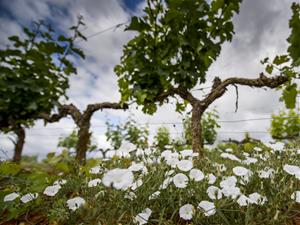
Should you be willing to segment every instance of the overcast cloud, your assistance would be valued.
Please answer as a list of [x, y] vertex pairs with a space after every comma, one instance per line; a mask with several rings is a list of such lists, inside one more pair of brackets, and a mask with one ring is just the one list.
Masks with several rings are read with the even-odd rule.
[[[234, 17], [234, 21], [236, 34], [232, 42], [224, 44], [221, 55], [208, 72], [209, 82], [216, 76], [223, 78], [234, 76], [250, 77], [255, 78], [264, 69], [260, 64], [261, 59], [286, 52], [287, 43], [285, 39], [289, 36], [288, 22], [292, 0], [244, 0], [239, 14]], [[127, 22], [132, 14], [139, 15], [145, 3], [141, 2], [134, 7], [133, 0], [124, 2], [120, 0], [41, 0], [37, 1], [31, 0], [12, 0], [8, 1], [1, 1], [0, 32], [0, 44], [2, 48], [7, 42], [5, 37], [15, 34], [21, 34], [21, 25], [27, 25], [31, 20], [45, 19], [50, 20], [64, 30], [75, 22], [77, 14], [83, 15], [87, 28], [82, 32], [87, 36], [121, 23]], [[113, 67], [117, 64], [122, 53], [122, 46], [134, 35], [129, 32], [124, 32], [124, 26], [90, 38], [87, 42], [78, 43], [85, 52], [87, 59], [79, 64], [78, 75], [71, 78], [68, 93], [71, 102], [83, 110], [88, 103], [108, 101], [118, 101], [120, 97], [117, 84], [117, 78], [113, 71]], [[216, 107], [220, 115], [220, 121], [256, 118], [269, 118], [273, 112], [277, 112], [283, 106], [278, 100], [281, 93], [273, 91], [267, 91], [244, 87], [239, 87], [239, 110], [235, 114], [235, 88], [230, 88], [224, 96], [216, 101], [211, 108]], [[175, 106], [171, 104], [161, 107], [154, 116], [145, 115], [133, 106], [128, 112], [110, 110], [95, 113], [92, 122], [92, 130], [99, 147], [109, 147], [105, 139], [105, 121], [107, 117], [115, 123], [124, 121], [130, 114], [134, 114], [134, 118], [141, 123], [149, 123], [152, 135], [158, 127], [150, 123], [181, 123], [182, 115], [175, 113]], [[71, 118], [66, 118], [55, 124], [49, 124], [45, 128], [40, 120], [34, 127], [27, 131], [27, 136], [23, 154], [44, 156], [50, 151], [60, 151], [56, 148], [58, 137], [68, 135], [75, 126]], [[240, 139], [244, 136], [240, 131], [249, 131], [252, 137], [265, 139], [269, 139], [268, 130], [270, 122], [269, 120], [235, 123], [220, 122], [219, 140], [231, 138]], [[0, 148], [8, 151], [8, 156], [12, 155], [12, 145], [7, 135], [0, 135]], [[171, 132], [174, 136], [181, 132], [182, 126], [169, 124]], [[205, 93], [199, 92], [192, 92], [199, 97]], [[202, 86], [210, 86], [210, 82]]]

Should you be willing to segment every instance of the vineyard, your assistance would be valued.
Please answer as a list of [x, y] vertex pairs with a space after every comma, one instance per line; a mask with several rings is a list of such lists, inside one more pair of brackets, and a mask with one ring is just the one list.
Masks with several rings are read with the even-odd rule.
[[[275, 11], [278, 18], [287, 25], [288, 34], [274, 34], [275, 25], [271, 30], [272, 35], [280, 37], [286, 35], [287, 39], [280, 39], [280, 46], [273, 46], [263, 53], [264, 46], [251, 51], [259, 51], [260, 66], [253, 70], [258, 72], [240, 75], [240, 65], [234, 65], [234, 58], [243, 56], [243, 52], [236, 56], [232, 55], [226, 59], [233, 74], [215, 74], [216, 65], [224, 50], [229, 54], [228, 45], [235, 47], [250, 40], [245, 33], [238, 33], [235, 40], [235, 26], [241, 27], [243, 20], [238, 16], [251, 6], [250, 0], [138, 0], [134, 1], [122, 0], [97, 3], [99, 8], [109, 6], [110, 11], [116, 7], [127, 20], [89, 34], [85, 32], [92, 21], [94, 10], [78, 1], [51, 2], [47, 0], [35, 3], [24, 0], [23, 5], [14, 1], [0, 4], [7, 12], [0, 17], [7, 25], [0, 34], [0, 47], [0, 225], [20, 224], [101, 224], [106, 225], [141, 224], [258, 225], [300, 225], [300, 108], [299, 104], [300, 54], [300, 2], [275, 2], [281, 6], [289, 5], [289, 14]], [[224, 119], [224, 108], [237, 112], [246, 105], [253, 113], [260, 96], [254, 89], [266, 91], [271, 97], [263, 103], [262, 114], [251, 117]], [[110, 41], [121, 45], [116, 52], [104, 42], [99, 46], [89, 44], [91, 39], [115, 31], [121, 37], [112, 37]], [[42, 7], [36, 13], [43, 18], [28, 22], [24, 15], [17, 17], [20, 6], [32, 13], [33, 8]], [[157, 114], [161, 108], [171, 105], [174, 112], [168, 108], [164, 119], [152, 122], [141, 119]], [[48, 150], [42, 143], [55, 141], [55, 149]], [[97, 47], [107, 50], [104, 57], [97, 58]], [[222, 101], [229, 94], [235, 105]], [[274, 22], [265, 16], [260, 24]], [[266, 115], [267, 106], [272, 106], [274, 110]], [[269, 127], [263, 130], [258, 129], [268, 123]], [[96, 89], [96, 92], [82, 92], [88, 89]], [[250, 29], [257, 30], [248, 20]], [[67, 2], [71, 8], [61, 8]], [[104, 128], [100, 138], [98, 133], [100, 128]], [[74, 13], [83, 10], [84, 16]], [[58, 125], [67, 122], [73, 126]], [[48, 133], [43, 133], [38, 130], [46, 129]], [[68, 130], [67, 134], [61, 135], [63, 130]], [[274, 92], [279, 98], [274, 101]], [[111, 77], [109, 83], [104, 76]], [[110, 86], [111, 81], [117, 83]], [[106, 116], [100, 117], [104, 111]]]

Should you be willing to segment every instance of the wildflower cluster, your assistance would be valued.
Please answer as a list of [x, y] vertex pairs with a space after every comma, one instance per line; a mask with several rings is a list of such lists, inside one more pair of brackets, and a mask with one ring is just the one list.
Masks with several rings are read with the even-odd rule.
[[34, 192], [29, 189], [27, 193], [22, 189], [10, 191], [8, 186], [2, 194], [4, 208], [3, 215], [9, 215], [13, 208], [20, 209], [38, 211], [41, 204], [48, 210], [39, 211], [49, 220], [61, 223], [68, 221], [80, 221], [89, 225], [94, 220], [108, 224], [114, 224], [118, 223], [127, 224], [167, 223], [176, 224], [180, 221], [188, 221], [192, 224], [224, 224], [224, 220], [231, 224], [244, 224], [250, 218], [254, 223], [269, 224], [282, 224], [292, 217], [299, 215], [300, 192], [300, 158], [299, 149], [286, 147], [282, 144], [270, 144], [263, 149], [256, 147], [250, 152], [237, 152], [229, 148], [223, 150], [219, 148], [213, 149], [207, 152], [207, 160], [199, 160], [198, 154], [190, 150], [176, 151], [167, 150], [160, 152], [155, 149], [139, 150], [118, 150], [117, 154], [112, 154], [112, 159], [92, 161], [80, 169], [79, 174], [60, 173], [60, 178], [50, 184], [49, 180], [41, 192]]

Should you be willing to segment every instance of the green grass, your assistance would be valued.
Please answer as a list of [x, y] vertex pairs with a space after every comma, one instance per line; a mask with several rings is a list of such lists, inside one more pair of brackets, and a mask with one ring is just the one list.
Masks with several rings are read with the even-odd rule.
[[[300, 166], [300, 155], [296, 146], [286, 148], [281, 152], [276, 152], [264, 146], [261, 152], [251, 151], [248, 146], [247, 152], [250, 157], [257, 158], [258, 162], [248, 165], [220, 157], [227, 147], [222, 146], [206, 152], [206, 158], [201, 160], [196, 157], [193, 158], [193, 167], [201, 170], [205, 175], [214, 174], [217, 178], [214, 184], [209, 184], [207, 178], [198, 182], [189, 179], [187, 186], [183, 188], [177, 188], [172, 181], [166, 189], [160, 189], [160, 186], [166, 178], [166, 172], [174, 169], [172, 176], [180, 172], [189, 176], [189, 172], [181, 171], [177, 168], [171, 168], [163, 159], [157, 160], [158, 152], [150, 156], [142, 157], [121, 158], [117, 157], [107, 161], [92, 159], [83, 167], [78, 167], [74, 159], [65, 152], [58, 156], [50, 155], [42, 162], [30, 161], [24, 162], [19, 166], [12, 163], [4, 162], [0, 164], [0, 217], [4, 221], [30, 221], [35, 224], [39, 221], [60, 224], [134, 224], [134, 218], [145, 209], [149, 207], [152, 211], [147, 224], [194, 224], [209, 225], [216, 224], [225, 225], [276, 224], [280, 225], [287, 224], [294, 218], [300, 215], [299, 203], [290, 198], [293, 192], [300, 191], [300, 180], [282, 169], [285, 164]], [[220, 188], [220, 182], [228, 176], [235, 176], [232, 169], [237, 166], [241, 166], [251, 170], [252, 174], [247, 183], [241, 185], [241, 178], [237, 177], [237, 182], [236, 186], [240, 188], [241, 193], [247, 196], [256, 192], [268, 199], [264, 205], [251, 204], [243, 207], [238, 204], [237, 200], [223, 195], [221, 199], [212, 200], [208, 197], [207, 188], [212, 185]], [[143, 175], [142, 171], [133, 172], [135, 180], [141, 179], [144, 183], [135, 190], [118, 190], [112, 187], [107, 187], [102, 183], [94, 187], [88, 187], [88, 181], [98, 178], [102, 179], [109, 170], [116, 168], [127, 168], [134, 162], [143, 162], [149, 173]], [[10, 202], [3, 202], [4, 195], [17, 191], [21, 196], [27, 193], [39, 193], [38, 198], [25, 204], [18, 198]], [[52, 197], [43, 194], [44, 189], [58, 179], [64, 179], [68, 182], [62, 186], [56, 195]], [[179, 209], [186, 204], [192, 204], [195, 208], [192, 220], [186, 221], [180, 218]], [[202, 201], [209, 201], [215, 203], [216, 213], [211, 216], [205, 216], [204, 212], [196, 207]], [[70, 210], [67, 205], [67, 200], [79, 196], [85, 200], [85, 204], [74, 211]], [[261, 179], [257, 172], [266, 168], [272, 168], [275, 172], [273, 178]], [[90, 169], [98, 164], [103, 168], [103, 172], [96, 174], [90, 174]], [[245, 154], [237, 147], [232, 153], [242, 160], [246, 159]], [[160, 195], [153, 199], [148, 199], [155, 191], [160, 191]], [[226, 166], [226, 171], [222, 171], [217, 164]], [[133, 193], [136, 198], [130, 199], [125, 197]], [[155, 162], [149, 163], [149, 159]], [[259, 158], [266, 158], [265, 161]]]

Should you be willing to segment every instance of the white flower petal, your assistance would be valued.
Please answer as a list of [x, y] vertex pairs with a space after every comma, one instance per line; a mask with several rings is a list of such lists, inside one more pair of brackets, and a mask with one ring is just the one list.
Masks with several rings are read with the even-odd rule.
[[249, 173], [251, 172], [247, 169], [243, 167], [238, 166], [233, 168], [233, 173], [237, 176], [245, 176]]
[[213, 174], [209, 174], [208, 177], [208, 184], [214, 184], [216, 181], [216, 176]]
[[292, 165], [286, 164], [285, 164], [283, 168], [284, 171], [291, 175], [296, 175], [300, 174], [300, 167]]
[[188, 178], [185, 174], [179, 173], [177, 174], [173, 177], [173, 181], [174, 185], [178, 188], [185, 188], [187, 186], [188, 182]]
[[16, 199], [18, 196], [19, 198], [19, 194], [15, 192], [5, 195], [3, 201], [6, 202], [12, 201]]
[[146, 224], [148, 221], [148, 220], [152, 213], [152, 210], [148, 208], [145, 209], [134, 218], [134, 223], [138, 223], [140, 225]]
[[246, 206], [252, 203], [252, 200], [246, 196], [244, 195], [239, 195], [241, 196], [237, 199], [237, 203], [241, 206]]
[[180, 160], [177, 164], [178, 169], [185, 172], [189, 171], [193, 168], [193, 164], [192, 161], [188, 160]]
[[97, 174], [102, 172], [103, 170], [104, 169], [100, 166], [96, 166], [90, 169], [90, 171], [91, 174]]
[[54, 185], [46, 187], [43, 193], [44, 194], [48, 196], [55, 196], [61, 188], [62, 187], [58, 184]]
[[191, 180], [199, 181], [203, 180], [205, 176], [204, 176], [203, 172], [198, 169], [191, 169], [189, 173], [189, 178], [190, 176]]
[[215, 214], [216, 213], [216, 209], [214, 203], [212, 202], [206, 201], [202, 201], [198, 204], [198, 208], [203, 210], [204, 211], [204, 215], [206, 216], [210, 216]]
[[222, 193], [220, 189], [218, 187], [214, 186], [209, 186], [211, 187], [208, 187], [207, 191], [206, 191], [210, 199], [214, 200], [217, 199], [221, 199], [222, 197]]
[[88, 187], [94, 187], [100, 184], [101, 184], [101, 179], [97, 178], [95, 179], [94, 179], [88, 182]]
[[191, 220], [193, 216], [194, 212], [194, 206], [190, 204], [187, 204], [183, 205], [181, 208], [180, 206], [179, 212], [180, 218], [184, 219], [185, 220]]
[[229, 176], [231, 177], [228, 177], [222, 181], [220, 183], [220, 187], [224, 188], [225, 187], [232, 187], [236, 186], [237, 180], [238, 179], [234, 176]]
[[291, 199], [295, 200], [297, 203], [300, 203], [300, 191], [296, 191], [291, 195]]
[[37, 198], [38, 197], [38, 193], [29, 193], [27, 194], [23, 196], [22, 196], [20, 200], [24, 203], [30, 202], [31, 201]]
[[155, 192], [149, 196], [149, 200], [151, 200], [155, 199], [159, 196], [161, 192], [159, 191], [157, 191]]
[[104, 174], [102, 181], [105, 186], [109, 187], [112, 185], [115, 189], [120, 190], [126, 190], [130, 187], [132, 186], [133, 181], [134, 177], [133, 174], [130, 170], [126, 169], [122, 169], [116, 168], [117, 169], [113, 169]]
[[85, 204], [85, 200], [83, 198], [79, 197], [77, 197], [67, 200], [67, 204], [68, 208], [72, 210], [73, 211], [77, 210], [79, 207]]
[[250, 193], [249, 197], [253, 203], [259, 205], [263, 205], [267, 200], [267, 198], [266, 197], [259, 194], [259, 193], [256, 192], [251, 194]]

